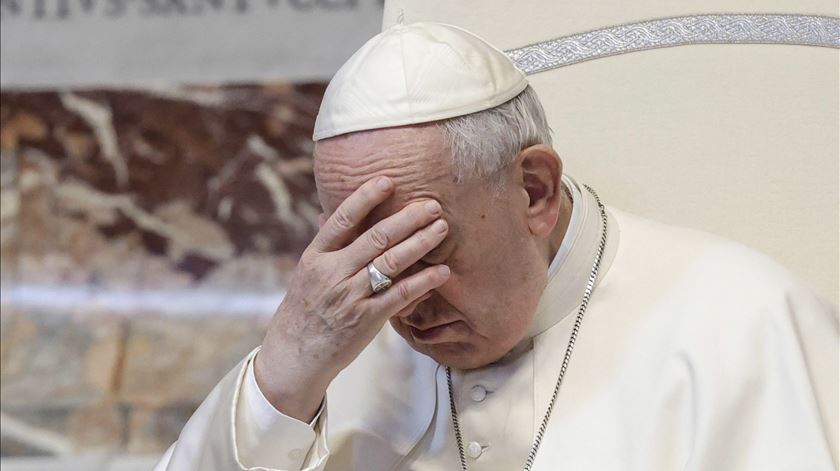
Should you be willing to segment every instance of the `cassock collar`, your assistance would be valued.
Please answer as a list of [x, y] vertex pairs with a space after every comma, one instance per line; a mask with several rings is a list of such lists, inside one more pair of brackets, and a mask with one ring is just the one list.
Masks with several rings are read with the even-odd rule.
[[[592, 194], [567, 175], [563, 175], [562, 180], [572, 194], [572, 212], [569, 225], [560, 246], [549, 267], [548, 280], [525, 340], [530, 343], [533, 338], [549, 329], [579, 308], [594, 262], [601, 236], [601, 217], [597, 202]], [[619, 230], [612, 215], [607, 209], [607, 241], [595, 285], [596, 289], [609, 270], [618, 246]]]

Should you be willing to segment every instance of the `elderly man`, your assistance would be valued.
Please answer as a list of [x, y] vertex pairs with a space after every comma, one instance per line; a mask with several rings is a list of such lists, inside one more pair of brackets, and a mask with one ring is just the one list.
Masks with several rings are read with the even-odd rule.
[[318, 234], [302, 256], [288, 293], [276, 312], [262, 345], [216, 386], [159, 464], [157, 470], [374, 470], [631, 469], [704, 470], [739, 469], [832, 470], [837, 465], [837, 312], [774, 263], [749, 249], [706, 234], [656, 224], [602, 205], [596, 191], [565, 176], [538, 99], [521, 72], [499, 51], [468, 32], [443, 24], [421, 23], [390, 28], [368, 42], [342, 68], [329, 85], [316, 124], [315, 178], [324, 213]]

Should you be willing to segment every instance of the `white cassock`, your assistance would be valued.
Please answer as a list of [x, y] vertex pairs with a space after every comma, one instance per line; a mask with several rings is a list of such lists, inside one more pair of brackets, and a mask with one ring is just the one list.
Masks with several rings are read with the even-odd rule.
[[[837, 470], [838, 384], [838, 311], [767, 257], [745, 247], [705, 233], [659, 224], [608, 207], [608, 243], [600, 273], [551, 419], [533, 470]], [[324, 407], [311, 425], [286, 417], [271, 407], [255, 384], [252, 363], [254, 352], [220, 382], [186, 425], [177, 443], [167, 453], [156, 470], [453, 470], [461, 468], [451, 419], [445, 369], [432, 359], [414, 351], [387, 325], [365, 351], [330, 385]], [[469, 470], [520, 470], [550, 399], [600, 237], [600, 215], [594, 198], [570, 178], [563, 177], [573, 196], [573, 212], [569, 229], [551, 265], [549, 280], [527, 339], [499, 362], [471, 371], [453, 371], [454, 392]]]

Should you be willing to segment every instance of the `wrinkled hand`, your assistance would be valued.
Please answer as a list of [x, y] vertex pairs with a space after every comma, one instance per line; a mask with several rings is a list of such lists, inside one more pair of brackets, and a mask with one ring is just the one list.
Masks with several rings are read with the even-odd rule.
[[[371, 211], [393, 194], [393, 183], [386, 177], [379, 177], [365, 183], [345, 200], [321, 226], [320, 231], [301, 256], [288, 291], [272, 320], [255, 363], [255, 373], [261, 390], [275, 407], [285, 414], [303, 421], [309, 421], [315, 414], [331, 381], [361, 353], [391, 316], [406, 316], [435, 289], [447, 281], [450, 272], [446, 265], [430, 266], [399, 279], [395, 279], [443, 241], [448, 230], [438, 202], [431, 200], [409, 204], [399, 212], [379, 222], [358, 237], [359, 227]], [[378, 294], [373, 294], [366, 266], [372, 261], [379, 271], [395, 280], [390, 288]]]

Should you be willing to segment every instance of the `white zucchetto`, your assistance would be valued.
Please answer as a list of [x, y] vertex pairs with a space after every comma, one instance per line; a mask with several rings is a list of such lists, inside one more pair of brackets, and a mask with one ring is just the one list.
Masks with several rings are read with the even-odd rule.
[[515, 97], [527, 87], [528, 83], [525, 76], [504, 53], [470, 32], [454, 26], [440, 23], [414, 23], [406, 25], [396, 25], [371, 38], [340, 68], [327, 87], [315, 124], [313, 139], [319, 140], [350, 132], [429, 122], [465, 115], [495, 107]]

